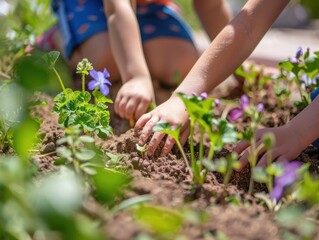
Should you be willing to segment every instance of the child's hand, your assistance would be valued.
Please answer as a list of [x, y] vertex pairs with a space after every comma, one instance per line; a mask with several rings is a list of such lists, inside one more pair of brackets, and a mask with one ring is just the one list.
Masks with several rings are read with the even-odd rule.
[[[257, 130], [256, 135], [256, 149], [262, 142], [262, 136], [266, 133], [270, 133], [274, 134], [275, 140], [274, 145], [272, 149], [272, 160], [281, 161], [287, 161], [293, 160], [298, 157], [304, 148], [297, 130], [293, 125], [289, 123], [283, 126], [274, 128], [266, 128]], [[241, 166], [240, 170], [247, 165], [250, 145], [248, 141], [242, 140], [235, 146], [234, 151], [239, 154], [244, 153], [239, 159]], [[266, 149], [262, 148], [258, 155], [261, 157], [257, 165], [264, 167], [267, 165], [267, 158]]]
[[[181, 99], [177, 96], [173, 96], [168, 100], [160, 105], [150, 112], [142, 116], [137, 122], [134, 129], [136, 133], [140, 133], [138, 145], [144, 145], [152, 134], [152, 130], [156, 123], [161, 121], [169, 123], [173, 127], [178, 127], [180, 123], [182, 125], [180, 137], [181, 144], [185, 143], [188, 137], [189, 131], [189, 126], [188, 115], [184, 105]], [[148, 145], [147, 155], [149, 156], [153, 155], [155, 151], [158, 147], [165, 134], [159, 132], [155, 132], [150, 141]], [[162, 149], [161, 155], [164, 156], [168, 154], [171, 150], [175, 143], [172, 137], [168, 136], [164, 145]]]
[[147, 112], [151, 102], [154, 102], [155, 100], [152, 84], [150, 80], [143, 78], [134, 78], [124, 83], [120, 89], [116, 97], [114, 107], [115, 111], [121, 118], [126, 119], [130, 121], [130, 123], [140, 118], [143, 114]]

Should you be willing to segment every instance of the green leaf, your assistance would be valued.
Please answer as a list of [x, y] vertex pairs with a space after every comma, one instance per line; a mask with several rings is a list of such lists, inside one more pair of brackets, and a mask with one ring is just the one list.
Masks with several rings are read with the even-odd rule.
[[57, 149], [57, 154], [62, 157], [66, 159], [68, 159], [72, 157], [72, 151], [69, 149], [65, 147], [61, 147]]
[[114, 102], [110, 99], [106, 97], [97, 89], [95, 89], [92, 93], [95, 98], [95, 102], [96, 104], [103, 103], [112, 103]]
[[261, 167], [256, 167], [254, 168], [253, 169], [253, 179], [258, 182], [262, 183], [266, 183], [268, 179], [268, 177], [267, 173], [265, 169]]
[[108, 169], [98, 168], [96, 174], [92, 176], [94, 182], [95, 188], [94, 196], [99, 202], [106, 203], [110, 205], [114, 203], [116, 197], [120, 195], [124, 188], [129, 182], [130, 178], [129, 176], [117, 171], [113, 171]]
[[30, 200], [32, 199], [33, 207], [46, 219], [52, 218], [54, 216], [65, 216], [74, 217], [74, 214], [81, 206], [84, 191], [83, 186], [80, 180], [74, 173], [66, 168], [62, 168], [60, 172], [48, 176], [41, 180], [32, 191], [32, 196]]
[[144, 225], [148, 227], [155, 232], [159, 234], [175, 234], [179, 232], [184, 222], [184, 216], [180, 214], [177, 211], [157, 206], [143, 204], [138, 207], [134, 212], [135, 218]]
[[87, 149], [83, 148], [79, 149], [75, 154], [76, 158], [80, 160], [81, 161], [87, 161], [91, 159], [95, 156], [95, 152], [92, 150]]
[[42, 90], [47, 86], [49, 85], [50, 74], [50, 70], [44, 64], [40, 63], [39, 63], [38, 59], [33, 56], [25, 56], [27, 57], [22, 57], [16, 61], [15, 60], [14, 67], [14, 77], [16, 81], [18, 84], [26, 89], [31, 90]]
[[79, 138], [80, 142], [87, 143], [93, 143], [95, 141], [94, 138], [93, 138], [89, 136], [80, 136]]
[[37, 135], [39, 128], [40, 127], [38, 122], [29, 117], [27, 117], [24, 121], [19, 124], [14, 130], [13, 136], [14, 142], [14, 148], [18, 155], [19, 154], [23, 159], [27, 159], [28, 155], [29, 155], [29, 151], [38, 140]]
[[76, 100], [79, 105], [82, 105], [88, 103], [91, 99], [91, 94], [89, 92], [85, 91], [83, 92], [78, 92], [80, 93], [76, 96]]
[[167, 134], [174, 138], [175, 140], [179, 140], [180, 132], [182, 126], [180, 124], [177, 129], [173, 129], [169, 124], [170, 123], [164, 122], [158, 122], [153, 128], [153, 132], [161, 132], [165, 134]]
[[104, 154], [109, 158], [111, 162], [116, 164], [120, 162], [119, 161], [124, 157], [129, 156], [128, 154], [113, 154], [108, 152]]
[[116, 212], [132, 207], [150, 200], [152, 199], [151, 196], [152, 195], [146, 194], [145, 195], [141, 195], [134, 197], [128, 199], [123, 201], [114, 208], [113, 211]]
[[274, 177], [281, 176], [283, 174], [284, 170], [282, 164], [277, 163], [273, 163], [268, 166], [267, 166], [266, 170], [267, 174], [271, 175], [272, 176], [276, 176]]
[[81, 165], [80, 167], [86, 174], [91, 175], [95, 175], [97, 173], [96, 169], [93, 168], [88, 166], [83, 166]]
[[43, 60], [47, 63], [50, 69], [53, 69], [60, 55], [60, 52], [56, 51], [51, 51], [47, 53], [46, 53], [42, 56]]
[[142, 153], [147, 151], [148, 147], [147, 149], [147, 144], [145, 144], [142, 146], [141, 146], [137, 144], [136, 145], [136, 149], [140, 152]]

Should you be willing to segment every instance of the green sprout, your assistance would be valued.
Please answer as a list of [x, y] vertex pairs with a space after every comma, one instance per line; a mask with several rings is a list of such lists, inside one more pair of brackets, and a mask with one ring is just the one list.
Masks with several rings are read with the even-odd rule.
[[[237, 139], [237, 134], [234, 126], [230, 124], [224, 119], [214, 119], [213, 109], [219, 102], [217, 99], [207, 98], [206, 94], [201, 94], [201, 96], [195, 96], [197, 95], [189, 96], [179, 92], [178, 95], [183, 101], [189, 115], [190, 123], [190, 135], [189, 139], [190, 145], [190, 158], [191, 166], [189, 166], [188, 160], [179, 140], [180, 131], [181, 125], [176, 129], [171, 128], [168, 123], [158, 123], [153, 129], [153, 131], [160, 131], [173, 137], [182, 154], [183, 157], [188, 168], [192, 174], [193, 182], [198, 185], [202, 185], [205, 181], [207, 173], [207, 169], [203, 166], [204, 154], [204, 135], [207, 134], [210, 140], [209, 152], [206, 158], [210, 161], [213, 159], [215, 152], [221, 150], [225, 143], [234, 143]], [[196, 123], [199, 127], [200, 132], [199, 149], [199, 154], [198, 161], [195, 157], [195, 153], [194, 132]]]
[[[259, 146], [256, 146], [255, 138], [255, 134], [258, 126], [262, 120], [262, 113], [264, 109], [264, 104], [260, 103], [255, 106], [254, 104], [250, 103], [249, 99], [247, 95], [242, 95], [240, 101], [240, 106], [235, 108], [229, 113], [229, 117], [233, 122], [242, 117], [242, 116], [246, 116], [250, 118], [251, 122], [249, 127], [247, 127], [243, 133], [243, 138], [248, 141], [249, 141], [251, 148], [248, 156], [248, 160], [252, 171], [255, 168], [260, 150], [264, 147], [264, 144], [260, 144]], [[248, 193], [251, 194], [253, 189], [254, 180], [251, 176]]]
[[297, 87], [300, 97], [300, 101], [296, 101], [295, 104], [300, 110], [304, 108], [309, 104], [310, 100], [310, 94], [313, 90], [319, 86], [319, 52], [315, 52], [311, 55], [309, 47], [304, 53], [303, 48], [299, 47], [296, 52], [295, 56], [288, 59], [288, 60], [280, 62], [278, 65], [281, 73], [277, 80], [283, 80], [290, 84], [290, 89], [294, 83]]
[[147, 144], [145, 144], [142, 146], [141, 146], [137, 144], [136, 145], [137, 152], [138, 150], [141, 154], [143, 159], [144, 159], [145, 152], [146, 152], [148, 148], [147, 149]]

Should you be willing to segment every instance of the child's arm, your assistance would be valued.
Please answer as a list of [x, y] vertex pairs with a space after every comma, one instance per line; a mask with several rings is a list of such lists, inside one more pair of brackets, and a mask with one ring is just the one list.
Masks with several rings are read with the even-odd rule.
[[[311, 104], [284, 126], [273, 128], [267, 128], [256, 131], [256, 143], [258, 147], [262, 142], [262, 137], [265, 133], [269, 132], [274, 134], [275, 138], [275, 143], [272, 149], [272, 160], [282, 161], [293, 160], [300, 155], [302, 151], [319, 137], [319, 97], [317, 97]], [[242, 153], [244, 154], [240, 157], [241, 167], [242, 168], [248, 163], [249, 145], [248, 141], [240, 141], [237, 145], [234, 150], [235, 151], [240, 154]], [[265, 153], [265, 149], [263, 149], [258, 153], [261, 158], [258, 163], [258, 166], [267, 166], [267, 155], [263, 153]]]
[[196, 12], [202, 25], [207, 33], [210, 39], [213, 40], [222, 29], [228, 24], [232, 17], [231, 9], [229, 7], [226, 1], [224, 0], [210, 0], [212, 1], [204, 0], [193, 0], [193, 5]]
[[[240, 12], [218, 35], [201, 56], [179, 87], [174, 92], [182, 92], [189, 95], [193, 93], [198, 94], [210, 91], [234, 72], [237, 67], [248, 57], [275, 20], [290, 0], [249, 0]], [[178, 98], [174, 94], [170, 99], [151, 112], [142, 116], [136, 124], [135, 131], [140, 133], [139, 144], [144, 144], [150, 135], [153, 127], [158, 121], [165, 121], [176, 126], [180, 124], [187, 126], [187, 117], [183, 103], [175, 98]], [[163, 138], [163, 134], [156, 133], [152, 138], [149, 144], [149, 148], [148, 155], [158, 147], [159, 141]], [[163, 154], [167, 154], [171, 149], [174, 144], [171, 138], [168, 138], [162, 151]], [[184, 127], [182, 131], [182, 136], [185, 136], [188, 128]], [[174, 105], [174, 112], [169, 109]]]
[[154, 101], [154, 93], [150, 74], [147, 67], [146, 61], [144, 57], [138, 23], [133, 9], [130, 0], [104, 0], [105, 11], [108, 18], [108, 24], [111, 48], [120, 73], [123, 84], [117, 95], [115, 102], [115, 111], [123, 118], [132, 120], [133, 118], [137, 119], [146, 112], [151, 102]]

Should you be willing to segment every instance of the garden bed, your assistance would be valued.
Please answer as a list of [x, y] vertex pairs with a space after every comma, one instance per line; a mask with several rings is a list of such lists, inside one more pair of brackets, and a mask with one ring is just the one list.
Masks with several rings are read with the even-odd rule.
[[[222, 174], [209, 172], [204, 184], [197, 188], [191, 187], [191, 179], [181, 155], [177, 148], [166, 157], [160, 157], [157, 151], [152, 157], [145, 157], [136, 149], [137, 137], [129, 127], [126, 121], [121, 120], [113, 114], [111, 106], [111, 124], [116, 134], [104, 141], [96, 139], [98, 145], [106, 152], [118, 155], [123, 153], [123, 158], [119, 161], [119, 165], [126, 169], [128, 174], [132, 176], [132, 180], [122, 195], [121, 200], [146, 195], [151, 198], [146, 203], [157, 208], [164, 208], [166, 212], [171, 210], [175, 213], [183, 213], [183, 223], [176, 229], [165, 226], [160, 230], [153, 226], [138, 220], [138, 213], [134, 210], [128, 208], [110, 216], [105, 223], [104, 232], [112, 239], [154, 239], [178, 239], [206, 239], [287, 239], [283, 236], [297, 237], [292, 239], [303, 239], [299, 232], [294, 228], [300, 223], [296, 222], [291, 225], [284, 225], [275, 213], [269, 210], [259, 199], [247, 194], [250, 176], [250, 171], [248, 167], [240, 172], [233, 172], [227, 194], [231, 197], [226, 200], [221, 198], [223, 194]], [[40, 131], [45, 134], [41, 148], [41, 155], [56, 150], [56, 141], [63, 136], [63, 130], [58, 127], [57, 116], [52, 114], [52, 98], [47, 96], [41, 96], [49, 102], [48, 106], [36, 107], [35, 112], [43, 121]], [[276, 107], [277, 101], [271, 89], [268, 89], [262, 100], [265, 107], [264, 116], [266, 120], [263, 127], [279, 126], [284, 124], [296, 115], [297, 111], [293, 104], [287, 104], [280, 108]], [[309, 146], [296, 160], [306, 163], [310, 163], [310, 172], [319, 173], [319, 151], [313, 147]], [[57, 157], [52, 155], [35, 159], [41, 172], [47, 172], [57, 168], [53, 163]], [[209, 95], [216, 97], [226, 97], [217, 95], [233, 92], [226, 98], [235, 99], [239, 97], [238, 92], [234, 96], [234, 86], [229, 86], [227, 90], [213, 92]], [[223, 104], [214, 110], [216, 116], [220, 116], [233, 107]], [[162, 95], [157, 97], [164, 100], [170, 94], [169, 90], [157, 87], [156, 92]], [[232, 151], [234, 145], [228, 144], [216, 157], [221, 157]], [[267, 188], [262, 184], [256, 184], [253, 193], [266, 192]], [[244, 119], [236, 123], [238, 130], [244, 129], [247, 125], [248, 120]], [[155, 220], [165, 222], [166, 217], [164, 212], [162, 216], [154, 216]], [[93, 202], [91, 206], [93, 212], [102, 207]], [[319, 227], [316, 232], [311, 234], [314, 240], [319, 238]], [[187, 143], [184, 147], [187, 155], [189, 147]]]

